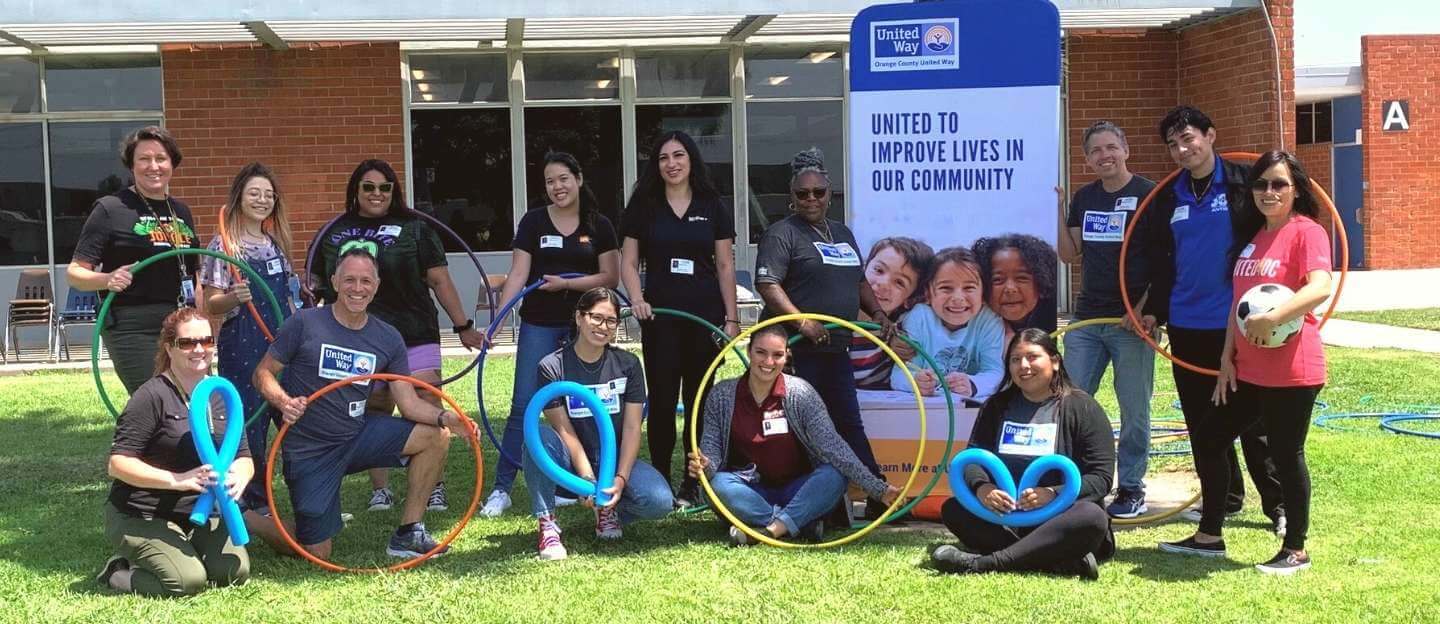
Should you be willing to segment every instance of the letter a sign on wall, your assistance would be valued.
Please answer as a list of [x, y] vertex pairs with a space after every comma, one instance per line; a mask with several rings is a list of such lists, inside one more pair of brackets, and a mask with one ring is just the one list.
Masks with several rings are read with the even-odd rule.
[[1382, 131], [1389, 132], [1401, 132], [1410, 130], [1410, 118], [1408, 100], [1392, 100], [1382, 102]]

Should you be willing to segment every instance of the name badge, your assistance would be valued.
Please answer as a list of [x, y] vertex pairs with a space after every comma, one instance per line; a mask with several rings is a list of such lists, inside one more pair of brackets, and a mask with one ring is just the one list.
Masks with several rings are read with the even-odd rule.
[[788, 422], [784, 417], [783, 412], [778, 410], [771, 412], [766, 412], [762, 421], [762, 436], [767, 437], [789, 433]]
[[1250, 258], [1256, 249], [1255, 243], [1250, 243], [1243, 249], [1239, 255], [1240, 258]]
[[195, 302], [195, 284], [192, 278], [187, 277], [181, 280], [181, 296], [187, 306], [194, 306]]
[[402, 229], [400, 225], [383, 225], [378, 230], [378, 236], [399, 236]]
[[1082, 240], [1089, 242], [1122, 242], [1128, 214], [1124, 212], [1085, 211], [1082, 226]]
[[1177, 206], [1170, 220], [1171, 225], [1172, 224], [1189, 219], [1190, 207], [1191, 206], [1186, 205], [1182, 206]]
[[[596, 384], [587, 384], [586, 387], [595, 392], [610, 415], [620, 414], [620, 399], [624, 395], [627, 385], [627, 378], [617, 378], [606, 383]], [[578, 397], [566, 396], [566, 405], [569, 418], [573, 419], [592, 418], [594, 414]]]
[[670, 259], [670, 271], [675, 274], [694, 275], [694, 261], [689, 259], [677, 258]]
[[268, 275], [278, 275], [283, 269], [283, 265], [281, 259], [277, 257], [278, 258], [273, 258], [267, 261], [266, 266]]
[[353, 418], [358, 418], [364, 415], [367, 402], [366, 398], [356, 401], [350, 402], [348, 408], [348, 415]]
[[821, 257], [823, 264], [834, 266], [858, 267], [862, 264], [858, 254], [847, 242], [831, 244], [816, 241], [814, 244]]
[[1043, 424], [1006, 422], [1002, 424], [1000, 442], [997, 449], [1000, 454], [1038, 457], [1054, 453], [1058, 425], [1054, 423]]
[[1115, 210], [1133, 211], [1137, 208], [1138, 202], [1138, 198], [1133, 196], [1123, 197], [1117, 198], [1115, 206]]
[[563, 248], [563, 237], [556, 235], [542, 235], [540, 241], [540, 246], [542, 249], [547, 248]]

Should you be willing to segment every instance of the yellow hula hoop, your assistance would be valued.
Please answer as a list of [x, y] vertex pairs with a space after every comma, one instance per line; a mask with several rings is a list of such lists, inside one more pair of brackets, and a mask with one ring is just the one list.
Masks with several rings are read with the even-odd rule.
[[1110, 324], [1120, 324], [1125, 320], [1121, 317], [1100, 317], [1073, 322], [1050, 333], [1051, 338], [1057, 338], [1066, 332], [1072, 330], [1095, 325]]
[[810, 313], [786, 314], [765, 320], [741, 332], [720, 350], [720, 355], [713, 359], [697, 389], [695, 404], [700, 407], [690, 413], [690, 440], [692, 448], [698, 449], [699, 428], [698, 417], [703, 408], [701, 400], [725, 354], [760, 329], [780, 323], [799, 320], [812, 320], [839, 325], [873, 342], [897, 364], [911, 386], [919, 411], [920, 426], [918, 447], [912, 470], [900, 492], [888, 508], [874, 520], [855, 532], [830, 541], [814, 544], [805, 544], [781, 541], [760, 532], [738, 520], [716, 495], [705, 472], [701, 471], [699, 480], [713, 507], [733, 525], [752, 538], [771, 546], [802, 549], [840, 546], [860, 539], [878, 527], [904, 500], [919, 473], [923, 460], [926, 443], [926, 413], [922, 396], [917, 382], [904, 362], [883, 340], [851, 322], [827, 315]]

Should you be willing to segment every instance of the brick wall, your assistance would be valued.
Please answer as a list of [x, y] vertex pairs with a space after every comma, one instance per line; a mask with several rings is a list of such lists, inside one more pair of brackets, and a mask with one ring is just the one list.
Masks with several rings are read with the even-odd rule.
[[343, 208], [346, 181], [357, 163], [369, 157], [389, 160], [404, 181], [404, 143], [400, 52], [397, 44], [332, 44], [278, 51], [252, 46], [214, 48], [168, 47], [162, 51], [167, 128], [175, 134], [185, 157], [173, 180], [173, 193], [192, 206], [203, 241], [213, 236], [218, 211], [225, 202], [231, 179], [245, 163], [258, 159], [276, 170], [295, 240], [290, 251], [298, 266], [315, 231]]
[[[1294, 152], [1309, 176], [1324, 189], [1326, 193], [1332, 196], [1334, 192], [1332, 167], [1333, 155], [1333, 143], [1329, 142], [1299, 145], [1294, 148]], [[1322, 208], [1319, 222], [1329, 230], [1333, 220], [1328, 211]]]
[[[1440, 100], [1440, 67], [1429, 61], [1440, 57], [1440, 35], [1389, 36], [1362, 36], [1364, 83], [1362, 92], [1363, 178], [1367, 182], [1361, 219], [1365, 234], [1366, 265], [1373, 269], [1440, 267], [1440, 169], [1440, 108], [1432, 104]], [[1383, 101], [1409, 99], [1410, 129], [1405, 132], [1381, 132]]]

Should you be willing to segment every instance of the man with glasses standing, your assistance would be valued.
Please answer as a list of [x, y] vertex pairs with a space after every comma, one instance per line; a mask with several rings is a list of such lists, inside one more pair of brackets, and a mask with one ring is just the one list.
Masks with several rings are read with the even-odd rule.
[[[1166, 324], [1173, 356], [1200, 367], [1218, 369], [1231, 312], [1232, 284], [1227, 256], [1246, 194], [1246, 166], [1222, 160], [1214, 150], [1216, 131], [1210, 118], [1194, 107], [1180, 106], [1170, 111], [1159, 124], [1159, 132], [1175, 162], [1183, 169], [1172, 184], [1161, 190], [1141, 223], [1150, 261], [1151, 281], [1141, 320], [1143, 330], [1152, 331], [1160, 324]], [[1285, 528], [1283, 498], [1264, 432], [1258, 425], [1241, 435], [1241, 444], [1249, 471], [1261, 498], [1262, 509], [1277, 534], [1283, 535]], [[1212, 404], [1214, 377], [1173, 365], [1172, 369], [1186, 423], [1192, 436], [1203, 435], [1203, 428], [1213, 420], [1212, 410], [1229, 408]], [[1227, 514], [1238, 514], [1244, 502], [1244, 480], [1233, 447], [1228, 454], [1231, 478], [1226, 507]]]
[[[1067, 224], [1059, 238], [1059, 255], [1066, 263], [1082, 262], [1082, 284], [1072, 323], [1095, 318], [1126, 316], [1119, 286], [1119, 261], [1123, 235], [1140, 202], [1155, 186], [1154, 182], [1130, 172], [1127, 166], [1129, 151], [1124, 131], [1109, 121], [1097, 121], [1084, 132], [1082, 143], [1085, 160], [1099, 178], [1076, 191], [1067, 213], [1062, 203], [1062, 220]], [[1127, 319], [1121, 326], [1097, 325], [1075, 329], [1064, 334], [1066, 368], [1077, 385], [1094, 396], [1108, 363], [1114, 363], [1113, 384], [1120, 408], [1121, 424], [1117, 448], [1118, 493], [1106, 510], [1114, 518], [1133, 518], [1146, 513], [1144, 482], [1150, 445], [1150, 399], [1153, 393], [1154, 354]], [[1132, 306], [1141, 307], [1150, 279], [1143, 237], [1137, 237], [1129, 246], [1127, 257], [1127, 283]]]

